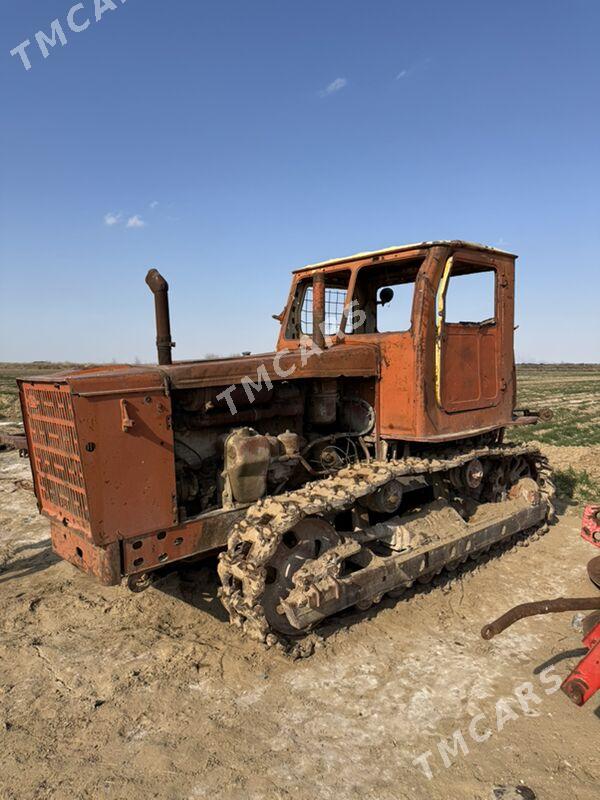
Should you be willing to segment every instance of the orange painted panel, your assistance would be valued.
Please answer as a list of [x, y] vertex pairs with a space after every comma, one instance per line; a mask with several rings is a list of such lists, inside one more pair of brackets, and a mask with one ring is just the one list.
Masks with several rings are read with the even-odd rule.
[[449, 412], [473, 410], [489, 407], [496, 404], [500, 398], [497, 371], [497, 335], [496, 328], [483, 327], [450, 324], [445, 327], [441, 363], [442, 375], [441, 391], [443, 408]]
[[498, 338], [494, 331], [486, 331], [479, 338], [481, 387], [482, 391], [482, 398], [490, 404], [494, 404], [498, 401], [500, 394], [500, 383], [498, 375], [499, 367], [499, 359], [500, 355], [498, 345]]
[[171, 429], [171, 403], [162, 390], [152, 390], [139, 394], [115, 394], [92, 396], [73, 396], [73, 400], [87, 492], [92, 539], [97, 544], [105, 544], [114, 540], [138, 535], [154, 530], [171, 527], [178, 523], [173, 433]]
[[405, 332], [381, 337], [381, 351], [382, 355], [380, 393], [380, 426], [382, 435], [389, 436], [410, 435], [414, 429], [415, 375], [415, 353], [411, 333]]

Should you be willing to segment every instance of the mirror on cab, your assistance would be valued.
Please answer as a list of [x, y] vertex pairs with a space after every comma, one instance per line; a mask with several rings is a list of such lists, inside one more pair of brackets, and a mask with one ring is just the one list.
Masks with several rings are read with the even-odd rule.
[[392, 288], [388, 287], [385, 287], [380, 290], [379, 294], [379, 298], [378, 305], [384, 306], [392, 301], [394, 297], [394, 292]]

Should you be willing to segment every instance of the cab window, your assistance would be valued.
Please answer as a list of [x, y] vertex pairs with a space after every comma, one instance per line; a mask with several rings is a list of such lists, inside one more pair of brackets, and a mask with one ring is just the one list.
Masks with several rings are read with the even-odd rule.
[[445, 299], [445, 322], [452, 324], [475, 325], [492, 325], [495, 321], [495, 282], [496, 274], [494, 270], [474, 270], [465, 265], [455, 264], [449, 278]]
[[347, 326], [347, 333], [358, 333], [367, 334], [410, 331], [412, 322], [412, 311], [416, 279], [423, 259], [363, 267], [358, 274], [355, 293], [356, 307], [364, 312], [360, 316], [356, 325], [358, 315], [354, 315], [355, 327], [351, 332]]
[[[339, 329], [343, 313], [350, 276], [350, 272], [346, 270], [326, 275], [325, 280], [325, 328], [324, 332], [325, 336], [335, 335]], [[312, 279], [308, 278], [298, 283], [286, 331], [286, 337], [290, 339], [297, 339], [304, 335], [311, 337], [313, 332], [313, 296]]]

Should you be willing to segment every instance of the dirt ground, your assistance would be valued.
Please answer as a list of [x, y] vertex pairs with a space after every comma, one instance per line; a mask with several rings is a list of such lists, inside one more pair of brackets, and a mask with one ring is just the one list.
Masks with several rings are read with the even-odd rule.
[[[515, 603], [552, 596], [593, 594], [584, 567], [595, 551], [579, 537], [580, 508], [568, 508], [548, 535], [526, 547], [514, 547], [484, 564], [397, 601], [386, 600], [368, 614], [346, 614], [324, 630], [325, 644], [310, 659], [295, 662], [242, 640], [227, 623], [219, 603], [213, 563], [168, 576], [156, 587], [136, 596], [123, 587], [103, 588], [51, 554], [46, 521], [38, 516], [33, 496], [27, 487], [29, 463], [12, 453], [0, 453], [0, 798], [144, 798], [224, 798], [324, 800], [362, 798], [377, 800], [464, 798], [480, 800], [502, 796], [493, 787], [526, 785], [543, 800], [597, 799], [600, 774], [598, 755], [599, 696], [579, 710], [558, 690], [556, 676], [565, 676], [584, 652], [569, 613], [525, 621], [488, 643], [479, 638], [480, 627]], [[564, 466], [566, 447], [545, 449]], [[583, 457], [583, 448], [571, 448], [569, 460]], [[595, 447], [586, 453], [596, 463], [600, 454]]]

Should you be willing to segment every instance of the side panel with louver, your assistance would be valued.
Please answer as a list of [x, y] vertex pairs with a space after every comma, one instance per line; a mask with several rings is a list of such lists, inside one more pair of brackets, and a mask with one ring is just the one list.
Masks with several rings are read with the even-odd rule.
[[72, 527], [90, 534], [90, 520], [79, 443], [77, 435], [69, 386], [65, 384], [35, 383], [22, 382], [21, 386], [23, 409], [29, 439], [31, 462], [41, 510], [50, 516]]

